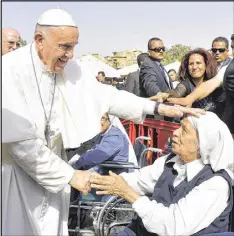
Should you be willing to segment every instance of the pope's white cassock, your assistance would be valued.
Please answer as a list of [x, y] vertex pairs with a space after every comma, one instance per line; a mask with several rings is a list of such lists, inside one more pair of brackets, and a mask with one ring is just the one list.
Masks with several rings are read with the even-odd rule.
[[[2, 72], [3, 100], [2, 111], [3, 115], [2, 154], [2, 231], [3, 235], [68, 235], [67, 224], [69, 206], [70, 190], [69, 183], [74, 173], [74, 169], [66, 163], [66, 157], [64, 153], [64, 148], [75, 148], [98, 133], [100, 128], [100, 119], [104, 112], [141, 123], [146, 114], [153, 114], [155, 103], [135, 96], [127, 92], [118, 90], [108, 85], [104, 85], [96, 81], [88, 69], [71, 60], [67, 64], [63, 72], [57, 73], [54, 93], [54, 73], [48, 72], [38, 57], [34, 43], [7, 54], [2, 57]], [[50, 112], [53, 93], [54, 99], [50, 122], [51, 128], [49, 149], [46, 145], [44, 134], [45, 126], [45, 116], [42, 101], [48, 117]], [[36, 78], [37, 77], [42, 99], [41, 102]], [[36, 74], [35, 78], [33, 67], [34, 63]]]

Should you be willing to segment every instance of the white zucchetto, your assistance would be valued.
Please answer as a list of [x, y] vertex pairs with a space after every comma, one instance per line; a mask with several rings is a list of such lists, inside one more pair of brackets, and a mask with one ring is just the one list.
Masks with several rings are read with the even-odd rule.
[[77, 26], [71, 15], [67, 12], [61, 9], [51, 9], [46, 11], [38, 18], [37, 24], [44, 26], [66, 26], [77, 27]]

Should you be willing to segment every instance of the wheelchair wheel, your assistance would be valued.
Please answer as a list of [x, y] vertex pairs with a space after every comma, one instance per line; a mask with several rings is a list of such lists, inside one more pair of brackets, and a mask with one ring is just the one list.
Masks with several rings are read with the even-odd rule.
[[134, 215], [134, 212], [130, 204], [126, 202], [123, 198], [119, 198], [115, 196], [112, 196], [106, 203], [103, 207], [99, 214], [97, 224], [97, 236], [105, 236], [110, 234], [111, 233], [122, 231], [125, 226], [129, 224]]

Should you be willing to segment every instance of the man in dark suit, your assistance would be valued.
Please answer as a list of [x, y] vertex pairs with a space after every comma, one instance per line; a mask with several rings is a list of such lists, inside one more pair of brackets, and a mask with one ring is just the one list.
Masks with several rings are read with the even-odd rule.
[[140, 96], [139, 81], [140, 68], [146, 57], [147, 58], [150, 56], [146, 53], [142, 53], [138, 55], [137, 60], [137, 61], [139, 68], [137, 71], [131, 73], [127, 76], [126, 83], [126, 91], [127, 91], [134, 94], [138, 96]]
[[[226, 123], [230, 130], [233, 135], [234, 133], [234, 90], [234, 58], [233, 58], [231, 62], [229, 64], [225, 72], [223, 84], [224, 89], [226, 93], [226, 102], [224, 111], [223, 116], [223, 121]], [[234, 34], [232, 34], [231, 39], [231, 43], [232, 53], [234, 57], [234, 55]]]
[[160, 63], [164, 56], [165, 48], [163, 43], [161, 39], [157, 38], [151, 38], [148, 43], [148, 47], [149, 57], [145, 59], [145, 60], [141, 67], [140, 72], [139, 80], [140, 90], [140, 96], [143, 97], [150, 97], [155, 95], [160, 92], [164, 92], [168, 90], [173, 88], [172, 83], [164, 67]]
[[219, 70], [224, 66], [228, 65], [231, 61], [231, 59], [232, 58], [228, 57], [229, 45], [228, 39], [224, 37], [217, 37], [213, 40], [212, 44], [212, 48], [211, 49], [212, 53], [216, 60], [218, 64], [218, 70]]
[[[228, 39], [224, 37], [216, 37], [213, 41], [211, 50], [213, 55], [215, 58], [218, 64], [218, 71], [225, 66], [229, 65], [232, 59], [229, 56], [228, 58], [229, 44]], [[221, 118], [224, 111], [224, 110], [226, 98], [226, 94], [223, 89], [222, 85], [221, 87], [217, 88], [213, 93], [213, 97], [215, 97], [216, 109], [216, 114]]]

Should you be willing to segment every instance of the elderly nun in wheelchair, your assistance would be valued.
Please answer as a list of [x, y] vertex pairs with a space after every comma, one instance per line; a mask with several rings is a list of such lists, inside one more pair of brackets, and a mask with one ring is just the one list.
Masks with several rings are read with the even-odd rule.
[[[117, 174], [123, 173], [127, 169], [119, 167], [119, 168], [104, 167], [98, 166], [106, 161], [126, 163], [130, 162], [136, 165], [137, 163], [136, 157], [131, 143], [126, 132], [118, 118], [107, 113], [104, 113], [101, 118], [101, 123], [100, 133], [98, 134], [90, 140], [89, 140], [84, 143], [78, 148], [67, 150], [67, 154], [69, 159], [70, 159], [69, 164], [73, 166], [74, 169], [94, 171], [98, 173], [103, 175], [107, 175], [109, 170], [111, 170]], [[88, 196], [81, 196], [81, 199], [86, 199], [100, 201], [107, 201], [111, 196], [97, 196], [94, 189], [92, 189]], [[71, 202], [76, 201], [79, 195], [80, 195], [78, 191], [72, 188], [71, 195]]]
[[[81, 145], [81, 147], [72, 150], [68, 150], [68, 154], [73, 157], [69, 162], [75, 169], [84, 170], [92, 169], [94, 171], [101, 174], [108, 174], [108, 169], [97, 166], [106, 161], [127, 162], [131, 162], [137, 165], [136, 157], [133, 148], [127, 135], [122, 125], [117, 117], [104, 113], [101, 119], [101, 126], [100, 133], [90, 140]], [[119, 174], [126, 169], [117, 168], [112, 170], [116, 173]]]
[[227, 232], [229, 225], [229, 216], [233, 206], [233, 199], [232, 186], [234, 178], [233, 156], [233, 139], [226, 125], [212, 112], [208, 112], [199, 118], [191, 117], [184, 118], [181, 122], [181, 127], [173, 132], [173, 138], [172, 149], [173, 153], [159, 158], [150, 166], [145, 167], [132, 173], [124, 173], [118, 176], [110, 171], [109, 176], [102, 176], [98, 174], [91, 175], [91, 187], [98, 189], [96, 193], [102, 195], [109, 194], [120, 196], [130, 202], [137, 215], [127, 227], [122, 232], [111, 234], [117, 236], [181, 235], [202, 235], [214, 233]]

